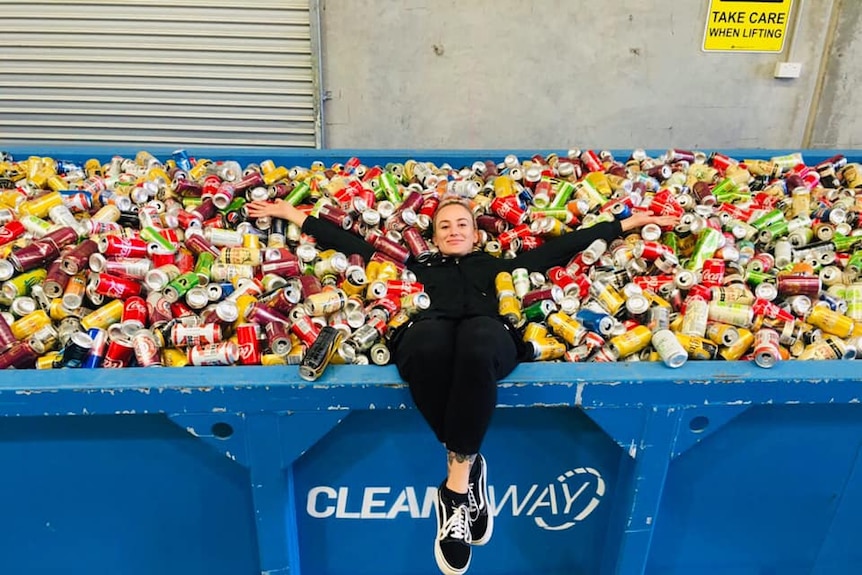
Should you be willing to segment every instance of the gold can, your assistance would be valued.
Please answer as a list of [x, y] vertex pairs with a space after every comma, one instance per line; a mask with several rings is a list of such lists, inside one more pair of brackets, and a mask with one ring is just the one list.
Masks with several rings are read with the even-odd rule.
[[618, 355], [621, 359], [639, 352], [648, 346], [652, 337], [652, 333], [650, 329], [643, 325], [639, 325], [623, 333], [610, 339], [608, 343]]
[[123, 300], [115, 299], [90, 313], [85, 316], [81, 319], [81, 325], [83, 329], [88, 330], [92, 328], [97, 328], [106, 329], [111, 325], [118, 322], [122, 319], [124, 305]]
[[263, 175], [263, 180], [265, 185], [269, 186], [280, 180], [288, 179], [289, 174], [289, 170], [283, 166], [279, 166], [268, 172]]
[[56, 351], [52, 351], [36, 359], [36, 369], [40, 369], [40, 370], [57, 368], [62, 366], [62, 352]]
[[288, 365], [288, 362], [286, 358], [277, 354], [273, 353], [267, 353], [261, 355], [261, 365], [266, 366], [277, 366]]
[[188, 175], [193, 179], [197, 180], [203, 177], [207, 170], [212, 165], [212, 161], [208, 159], [197, 159], [194, 166], [188, 171]]
[[89, 178], [97, 177], [101, 177], [103, 173], [103, 169], [99, 159], [91, 158], [86, 161], [84, 165], [85, 174]]
[[526, 342], [539, 342], [549, 337], [548, 330], [544, 325], [535, 322], [531, 322], [526, 325], [523, 334], [523, 340]]
[[51, 319], [58, 322], [68, 317], [75, 317], [77, 316], [76, 312], [68, 309], [63, 305], [63, 301], [61, 297], [58, 297], [51, 300], [48, 312]]
[[715, 358], [718, 352], [718, 346], [709, 340], [698, 336], [675, 333], [677, 339], [686, 351], [690, 360], [711, 360]]
[[548, 337], [543, 339], [528, 342], [532, 345], [534, 353], [532, 358], [537, 361], [548, 361], [562, 358], [566, 353], [567, 349], [566, 345], [552, 337]]
[[713, 322], [708, 324], [706, 332], [706, 338], [720, 346], [733, 346], [739, 338], [739, 331], [737, 327], [726, 323]]
[[261, 246], [260, 238], [257, 234], [251, 233], [244, 233], [242, 239], [243, 248], [260, 251]]
[[494, 178], [493, 182], [494, 194], [497, 197], [506, 197], [515, 195], [516, 191], [514, 180], [509, 175], [501, 175]]
[[506, 296], [515, 294], [515, 288], [512, 274], [504, 271], [505, 272], [499, 272], [495, 278], [495, 286], [498, 297]]
[[169, 367], [184, 367], [188, 365], [188, 360], [187, 353], [181, 350], [174, 348], [166, 348], [162, 350], [162, 358], [164, 366]]
[[516, 327], [520, 327], [524, 323], [525, 319], [523, 316], [520, 303], [514, 295], [514, 291], [510, 293], [512, 294], [500, 296], [498, 304], [498, 310], [499, 314]]
[[24, 316], [15, 321], [9, 326], [12, 333], [18, 340], [22, 340], [28, 338], [44, 327], [51, 325], [51, 320], [47, 313], [43, 310], [39, 309]]
[[46, 217], [50, 209], [63, 204], [62, 196], [57, 190], [44, 194], [34, 199], [29, 200], [22, 203], [18, 206], [18, 212], [19, 218], [30, 215], [42, 218]]
[[855, 325], [853, 320], [842, 314], [834, 311], [823, 305], [816, 305], [811, 310], [806, 320], [809, 324], [821, 329], [824, 332], [835, 335], [841, 338], [847, 338], [853, 333]]
[[549, 315], [546, 321], [552, 332], [561, 338], [570, 345], [577, 346], [583, 341], [587, 334], [587, 330], [576, 320], [565, 313], [561, 311], [555, 312]]
[[724, 360], [731, 361], [736, 361], [746, 353], [753, 346], [755, 339], [754, 334], [749, 330], [745, 328], [737, 328], [738, 336], [739, 336], [735, 343], [720, 350], [719, 354]]
[[611, 315], [616, 316], [616, 315], [625, 303], [625, 300], [619, 292], [614, 286], [608, 284], [596, 295], [596, 299], [603, 308]]

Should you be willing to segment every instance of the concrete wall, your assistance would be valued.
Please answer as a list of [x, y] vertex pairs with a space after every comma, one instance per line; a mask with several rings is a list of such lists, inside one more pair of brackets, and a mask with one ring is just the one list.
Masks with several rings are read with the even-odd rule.
[[[792, 32], [798, 11], [801, 19], [797, 35], [788, 37], [783, 53], [706, 53], [701, 50], [709, 1], [607, 0], [600, 2], [568, 2], [561, 0], [322, 0], [323, 88], [329, 97], [324, 106], [325, 146], [332, 147], [401, 148], [617, 148], [648, 147], [744, 148], [862, 147], [858, 114], [862, 100], [862, 78], [852, 76], [851, 66], [859, 67], [861, 46], [858, 36], [862, 3], [855, 0], [795, 0], [788, 33]], [[791, 58], [803, 64], [802, 76], [792, 81], [773, 78], [774, 63]]]

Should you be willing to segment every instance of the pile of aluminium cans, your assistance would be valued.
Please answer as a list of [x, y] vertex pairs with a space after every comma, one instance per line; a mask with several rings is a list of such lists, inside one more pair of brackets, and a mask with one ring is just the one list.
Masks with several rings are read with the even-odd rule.
[[[203, 365], [297, 365], [314, 355], [307, 379], [314, 379], [327, 363], [389, 363], [387, 341], [430, 301], [404, 262], [432, 257], [430, 219], [442, 196], [455, 195], [471, 200], [480, 230], [479, 249], [509, 259], [569, 231], [643, 210], [680, 216], [673, 230], [648, 225], [610, 243], [597, 241], [564, 265], [540, 272], [517, 268], [496, 278], [500, 314], [520, 329], [534, 360], [597, 362], [651, 360], [677, 368], [689, 360], [751, 360], [765, 368], [787, 359], [854, 359], [862, 341], [862, 236], [857, 226], [862, 206], [862, 168], [841, 155], [809, 167], [800, 153], [765, 159], [748, 159], [674, 149], [653, 157], [638, 149], [625, 158], [589, 149], [452, 166], [414, 159], [385, 165], [364, 165], [359, 157], [331, 165], [283, 166], [269, 160], [250, 165], [191, 157], [182, 149], [161, 160], [148, 153], [79, 163], [37, 156], [18, 158], [0, 153], [0, 368], [101, 368]], [[371, 260], [321, 247], [292, 224], [276, 218], [249, 218], [243, 205], [250, 200], [281, 198], [370, 241], [377, 251]]]

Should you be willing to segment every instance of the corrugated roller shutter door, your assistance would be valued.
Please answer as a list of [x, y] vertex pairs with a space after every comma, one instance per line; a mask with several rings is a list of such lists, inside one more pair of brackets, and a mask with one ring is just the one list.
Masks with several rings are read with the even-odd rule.
[[315, 42], [309, 0], [161, 0], [124, 2], [120, 0], [40, 0], [36, 2], [0, 0], [3, 30], [0, 34], [0, 142], [23, 144], [42, 143], [205, 146], [313, 146], [319, 145]]

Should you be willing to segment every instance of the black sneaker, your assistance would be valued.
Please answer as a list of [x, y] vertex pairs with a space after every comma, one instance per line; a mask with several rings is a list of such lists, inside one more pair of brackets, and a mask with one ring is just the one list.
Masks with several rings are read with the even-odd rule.
[[472, 545], [485, 545], [490, 539], [493, 532], [493, 514], [489, 512], [487, 481], [487, 463], [482, 455], [478, 454], [470, 471], [470, 479], [468, 494], [468, 500]]
[[457, 503], [444, 494], [442, 485], [438, 490], [438, 495], [436, 507], [437, 523], [438, 528], [434, 546], [435, 557], [439, 570], [446, 575], [462, 575], [467, 571], [471, 558], [469, 518], [469, 512], [467, 503]]

